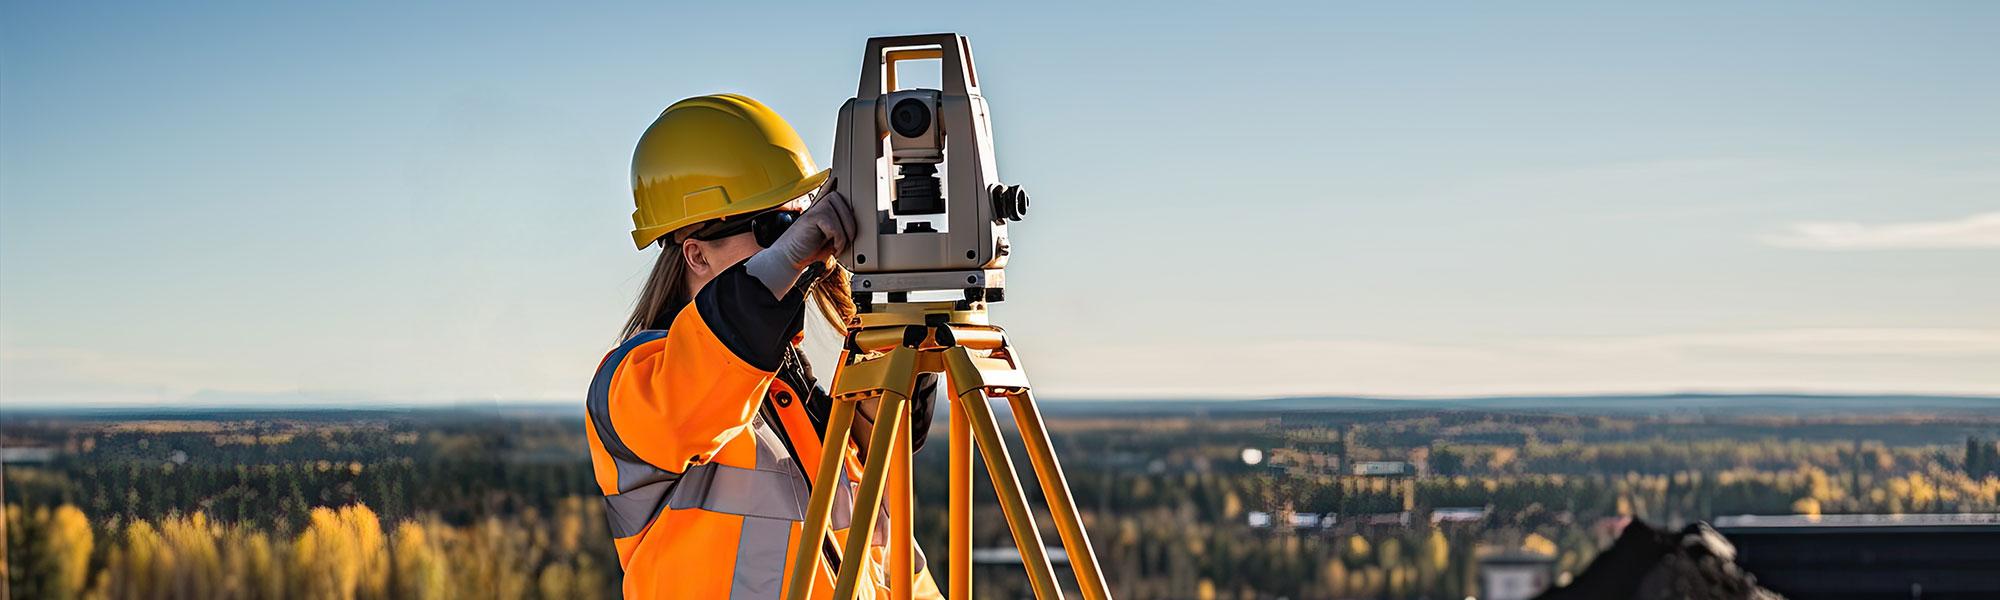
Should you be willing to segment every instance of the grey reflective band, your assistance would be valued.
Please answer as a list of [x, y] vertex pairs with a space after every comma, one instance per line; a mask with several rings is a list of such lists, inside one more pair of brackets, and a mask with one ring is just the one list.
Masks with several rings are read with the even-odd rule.
[[667, 507], [676, 510], [695, 508], [721, 513], [796, 521], [804, 520], [798, 501], [806, 484], [793, 473], [740, 468], [711, 463], [688, 471], [667, 497]]
[[604, 496], [606, 512], [610, 531], [615, 540], [638, 535], [653, 519], [664, 505], [664, 497], [674, 484], [673, 480], [664, 480], [619, 494]]
[[[834, 531], [843, 531], [851, 528], [854, 509], [854, 496], [859, 484], [848, 479], [846, 465], [842, 464], [838, 475], [835, 479], [836, 485], [830, 517], [830, 529]], [[872, 545], [882, 546], [887, 544], [888, 537], [886, 524], [889, 516], [887, 503], [885, 501], [878, 510], [877, 525], [871, 541]]]
[[845, 467], [843, 466], [839, 477], [835, 479], [837, 486], [834, 493], [833, 506], [830, 517], [832, 531], [842, 531], [850, 528], [853, 510], [855, 483], [847, 479], [845, 475]]
[[794, 521], [744, 516], [739, 537], [729, 600], [775, 600], [780, 597], [789, 551], [790, 536]]
[[635, 463], [645, 464], [622, 440], [613, 428], [609, 408], [609, 390], [616, 370], [628, 353], [641, 345], [667, 337], [665, 330], [644, 330], [635, 334], [610, 353], [602, 362], [586, 394], [586, 407], [590, 422], [603, 446], [611, 456]]
[[[751, 470], [733, 469], [712, 471], [704, 497], [704, 506], [722, 499], [745, 504], [732, 507], [703, 507], [709, 510], [743, 515], [729, 598], [733, 600], [777, 600], [782, 590], [793, 523], [803, 520], [803, 503], [807, 495], [805, 482], [785, 446], [760, 413], [751, 422], [756, 447], [756, 468]], [[729, 489], [727, 479], [742, 477], [741, 490]], [[784, 516], [769, 516], [770, 511], [785, 512]], [[669, 498], [670, 505], [678, 499]]]
[[611, 460], [618, 474], [620, 493], [604, 497], [609, 528], [614, 538], [620, 539], [637, 535], [665, 509], [699, 509], [713, 512], [789, 522], [802, 521], [808, 488], [792, 457], [779, 455], [782, 447], [770, 427], [759, 416], [754, 418], [750, 433], [755, 451], [757, 468], [749, 469], [714, 463], [691, 466], [684, 473], [674, 474], [645, 463], [634, 463], [614, 454]]
[[755, 416], [750, 431], [756, 451], [756, 468], [750, 469], [710, 463], [698, 470], [690, 468], [667, 498], [667, 507], [676, 510], [695, 508], [721, 513], [790, 521], [803, 521], [803, 501], [807, 497], [806, 484], [789, 457], [777, 454], [783, 448], [761, 416]]
[[619, 494], [605, 496], [608, 520], [613, 538], [624, 538], [637, 534], [665, 508], [678, 510], [696, 508], [713, 512], [786, 521], [803, 521], [803, 513], [798, 499], [804, 496], [805, 483], [797, 476], [787, 472], [747, 469], [712, 463], [691, 467], [677, 479], [660, 480]]
[[[648, 487], [654, 489], [620, 501], [613, 501], [607, 496], [607, 514], [614, 537], [636, 535], [659, 509], [658, 499], [679, 475], [664, 470], [643, 461], [623, 441], [613, 426], [609, 406], [609, 391], [615, 372], [629, 352], [644, 344], [667, 337], [665, 330], [645, 330], [635, 334], [607, 356], [601, 364], [586, 395], [588, 420], [611, 459], [617, 476], [617, 488], [622, 496]], [[667, 482], [665, 486], [656, 484]]]

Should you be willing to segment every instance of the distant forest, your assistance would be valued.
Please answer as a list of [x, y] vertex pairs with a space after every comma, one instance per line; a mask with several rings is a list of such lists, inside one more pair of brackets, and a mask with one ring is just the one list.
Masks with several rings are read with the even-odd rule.
[[[1670, 525], [1729, 514], [2000, 512], [2000, 412], [1960, 406], [1947, 416], [1880, 410], [1826, 415], [1794, 410], [1567, 413], [1451, 408], [1335, 410], [1280, 402], [1216, 408], [1194, 404], [1076, 405], [1050, 411], [1052, 430], [1108, 576], [1119, 598], [1458, 598], [1475, 593], [1478, 557], [1503, 550], [1546, 554], [1561, 574], [1578, 573], [1629, 517]], [[129, 597], [276, 598], [555, 598], [616, 596], [620, 575], [583, 445], [581, 410], [564, 409], [361, 411], [107, 413], [11, 412], [0, 423], [0, 441], [16, 458], [5, 465], [7, 583], [14, 598]], [[919, 509], [942, 509], [942, 446], [918, 456]], [[1027, 590], [1013, 569], [982, 566], [975, 576], [981, 597], [1019, 597]], [[975, 534], [983, 547], [1011, 546], [1000, 519], [979, 519]], [[919, 540], [943, 548], [942, 513], [919, 512]]]

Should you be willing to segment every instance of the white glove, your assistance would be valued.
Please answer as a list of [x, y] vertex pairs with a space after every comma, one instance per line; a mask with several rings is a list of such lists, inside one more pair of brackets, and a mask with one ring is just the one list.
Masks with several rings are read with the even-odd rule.
[[830, 180], [813, 202], [771, 246], [760, 251], [745, 262], [746, 271], [766, 285], [777, 299], [786, 296], [806, 267], [841, 252], [851, 244], [858, 231], [858, 224], [849, 204], [841, 194], [833, 190]]

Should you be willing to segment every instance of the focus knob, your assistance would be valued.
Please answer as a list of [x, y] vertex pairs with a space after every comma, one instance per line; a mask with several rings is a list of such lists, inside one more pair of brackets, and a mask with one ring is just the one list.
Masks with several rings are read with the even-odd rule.
[[992, 185], [991, 190], [992, 201], [994, 205], [994, 212], [997, 221], [1021, 221], [1027, 213], [1029, 206], [1029, 198], [1025, 191], [1018, 185]]

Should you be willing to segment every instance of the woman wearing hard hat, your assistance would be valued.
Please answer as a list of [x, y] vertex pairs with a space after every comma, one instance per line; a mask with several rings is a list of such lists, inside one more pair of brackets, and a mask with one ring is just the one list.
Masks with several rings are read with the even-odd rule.
[[[831, 400], [813, 376], [812, 367], [837, 360], [844, 323], [854, 310], [845, 272], [831, 259], [855, 237], [855, 216], [827, 183], [794, 130], [771, 109], [747, 97], [727, 94], [688, 98], [667, 108], [639, 139], [632, 162], [634, 244], [641, 249], [657, 245], [660, 253], [623, 332], [626, 340], [603, 360], [587, 394], [589, 448], [624, 575], [626, 597], [723, 599], [778, 598], [784, 591], [789, 548], [799, 534], [815, 464]], [[834, 533], [819, 545], [825, 553], [812, 597], [828, 598], [844, 535], [859, 459], [850, 445], [845, 473], [837, 481]], [[865, 578], [877, 579], [886, 562], [886, 527], [877, 527], [877, 541], [865, 558], [877, 568], [860, 570]], [[917, 597], [941, 598], [919, 555]], [[862, 598], [888, 594], [878, 579], [859, 588]], [[913, 443], [922, 440], [930, 418], [914, 414]]]

